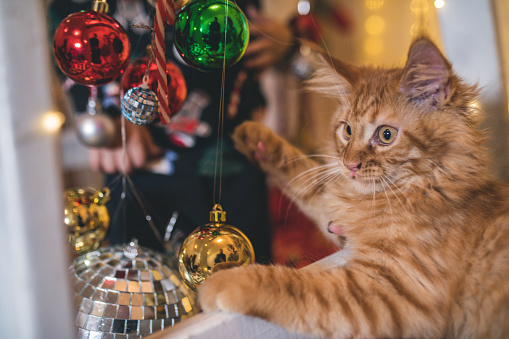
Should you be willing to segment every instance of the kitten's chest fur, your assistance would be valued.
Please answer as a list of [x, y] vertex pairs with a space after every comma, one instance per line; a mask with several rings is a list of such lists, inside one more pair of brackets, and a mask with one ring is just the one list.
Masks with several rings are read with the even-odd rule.
[[465, 186], [460, 193], [457, 189], [454, 193], [449, 195], [446, 189], [441, 189], [430, 185], [427, 190], [414, 191], [402, 189], [389, 191], [377, 192], [372, 195], [355, 195], [337, 191], [332, 186], [326, 193], [330, 213], [330, 220], [335, 224], [341, 226], [345, 237], [350, 238], [358, 244], [368, 241], [382, 239], [387, 242], [403, 238], [415, 238], [416, 242], [441, 244], [452, 243], [457, 239], [462, 246], [482, 241], [482, 235], [487, 229], [495, 227], [498, 222], [508, 216], [509, 204], [508, 200], [509, 192], [507, 185], [487, 182], [483, 185], [476, 188]]

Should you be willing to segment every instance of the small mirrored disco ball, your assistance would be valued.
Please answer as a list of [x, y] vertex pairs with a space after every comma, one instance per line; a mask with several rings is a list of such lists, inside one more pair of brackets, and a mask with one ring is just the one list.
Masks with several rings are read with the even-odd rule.
[[133, 241], [129, 245], [105, 247], [85, 254], [76, 259], [70, 269], [74, 274], [75, 304], [77, 308], [76, 324], [78, 328], [78, 338], [127, 339], [144, 337], [173, 325], [186, 318], [198, 312], [195, 300], [195, 294], [191, 291], [181, 282], [179, 273], [171, 269], [167, 260], [163, 255], [139, 246]]
[[158, 110], [159, 106], [156, 94], [149, 89], [146, 85], [142, 85], [142, 86], [129, 89], [122, 99], [121, 106], [121, 110], [123, 114], [131, 123], [139, 125], [144, 125], [152, 123], [158, 116]]

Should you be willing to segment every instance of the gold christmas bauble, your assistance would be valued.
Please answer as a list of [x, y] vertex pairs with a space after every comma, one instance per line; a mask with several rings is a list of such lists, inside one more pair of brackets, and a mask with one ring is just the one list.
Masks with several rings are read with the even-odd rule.
[[71, 250], [75, 254], [80, 254], [97, 248], [105, 237], [110, 221], [109, 215], [105, 204], [109, 199], [110, 191], [107, 187], [98, 191], [92, 188], [76, 188], [65, 191], [64, 196], [65, 201], [64, 210], [64, 222], [67, 227], [68, 235], [68, 240]]
[[178, 259], [178, 266], [184, 282], [192, 289], [196, 291], [199, 285], [213, 273], [217, 270], [250, 264], [255, 262], [255, 254], [251, 243], [244, 233], [235, 227], [230, 225], [225, 224], [226, 219], [225, 214], [220, 205], [216, 204], [210, 214], [210, 223], [199, 227], [188, 236], [180, 248]]

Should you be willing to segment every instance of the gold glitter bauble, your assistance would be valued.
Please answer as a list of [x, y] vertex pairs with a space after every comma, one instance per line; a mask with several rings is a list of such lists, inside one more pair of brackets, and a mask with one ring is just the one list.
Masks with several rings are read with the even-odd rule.
[[252, 245], [247, 237], [240, 230], [233, 226], [225, 224], [226, 219], [225, 214], [220, 205], [216, 204], [210, 214], [210, 223], [199, 227], [190, 234], [183, 243], [179, 253], [179, 259], [178, 266], [184, 282], [192, 289], [196, 291], [198, 286], [213, 273], [217, 270], [250, 264], [255, 262], [255, 255]]
[[64, 195], [65, 199], [64, 216], [64, 222], [67, 227], [68, 233], [68, 240], [71, 250], [75, 254], [80, 254], [97, 248], [105, 237], [110, 221], [109, 215], [105, 205], [109, 198], [110, 190], [107, 188], [97, 191], [92, 188], [76, 188], [65, 191]]

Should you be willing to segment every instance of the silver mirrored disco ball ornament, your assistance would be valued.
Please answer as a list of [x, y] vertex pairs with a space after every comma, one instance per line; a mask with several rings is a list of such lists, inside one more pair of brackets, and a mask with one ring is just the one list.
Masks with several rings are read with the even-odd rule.
[[139, 87], [135, 87], [128, 90], [122, 99], [121, 106], [121, 111], [128, 121], [134, 124], [141, 125], [151, 124], [158, 116], [158, 108], [159, 106], [157, 97], [155, 93], [149, 89], [149, 87], [144, 83]]
[[76, 326], [78, 327], [78, 338], [100, 338], [104, 339], [139, 338], [146, 336], [170, 326], [198, 312], [195, 300], [195, 295], [181, 281], [178, 274], [170, 267], [166, 257], [149, 249], [138, 246], [136, 240], [125, 246], [110, 246], [89, 252], [75, 259], [71, 269], [74, 277], [75, 304], [77, 308]]

